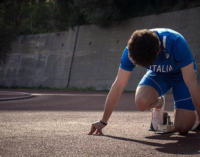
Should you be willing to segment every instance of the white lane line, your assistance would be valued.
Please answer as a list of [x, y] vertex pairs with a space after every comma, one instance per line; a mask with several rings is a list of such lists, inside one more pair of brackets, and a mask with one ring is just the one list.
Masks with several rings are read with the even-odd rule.
[[93, 96], [107, 96], [107, 94], [43, 94], [35, 93], [34, 95], [34, 93], [31, 95], [36, 96], [44, 96], [42, 95], [47, 96], [75, 96], [73, 97], [78, 96], [86, 96], [90, 97]]

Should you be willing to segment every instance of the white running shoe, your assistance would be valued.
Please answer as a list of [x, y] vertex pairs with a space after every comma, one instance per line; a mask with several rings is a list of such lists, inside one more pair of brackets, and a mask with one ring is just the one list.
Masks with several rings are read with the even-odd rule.
[[195, 111], [196, 115], [196, 120], [193, 127], [191, 129], [192, 131], [196, 129], [199, 125], [200, 124], [198, 116], [196, 112]]
[[158, 109], [154, 108], [152, 110], [152, 117], [151, 126], [153, 131], [157, 131], [158, 127], [158, 125], [163, 125], [164, 120], [163, 117], [164, 111], [165, 101], [165, 97], [164, 96], [160, 97], [162, 98], [163, 104], [162, 108]]

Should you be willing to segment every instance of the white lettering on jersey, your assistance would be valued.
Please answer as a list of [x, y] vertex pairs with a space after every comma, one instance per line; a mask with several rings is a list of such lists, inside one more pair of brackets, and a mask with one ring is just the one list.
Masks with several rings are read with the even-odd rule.
[[166, 72], [164, 68], [164, 65], [162, 65], [162, 72]]
[[172, 66], [170, 64], [169, 69], [169, 71], [173, 70]]
[[163, 72], [161, 70], [161, 66], [159, 64], [156, 72]]
[[163, 73], [172, 71], [173, 70], [172, 65], [152, 65], [151, 67], [150, 65], [150, 70], [154, 71], [155, 72], [163, 72]]
[[168, 65], [166, 65], [166, 72], [168, 72]]
[[[153, 66], [153, 70], [154, 72], [157, 65], [152, 65]], [[151, 69], [151, 68], [150, 67], [150, 69]]]

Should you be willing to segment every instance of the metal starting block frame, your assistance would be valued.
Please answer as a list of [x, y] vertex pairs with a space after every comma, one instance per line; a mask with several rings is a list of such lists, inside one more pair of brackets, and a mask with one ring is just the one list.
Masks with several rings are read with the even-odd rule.
[[156, 132], [157, 134], [161, 134], [170, 133], [175, 131], [175, 127], [174, 126], [172, 121], [171, 123], [171, 119], [167, 112], [164, 112], [163, 119], [164, 117], [164, 121], [163, 125], [158, 125], [158, 130]]
[[149, 131], [155, 131], [155, 133], [160, 134], [170, 133], [175, 131], [175, 127], [174, 126], [172, 121], [171, 123], [171, 119], [167, 112], [164, 112], [163, 117], [163, 121], [164, 119], [163, 125], [158, 125], [158, 130], [156, 131], [154, 130], [152, 124], [151, 125]]
[[157, 134], [161, 134], [170, 133], [175, 131], [175, 129], [173, 125], [169, 125], [165, 124], [167, 125], [158, 125], [158, 130], [156, 132]]

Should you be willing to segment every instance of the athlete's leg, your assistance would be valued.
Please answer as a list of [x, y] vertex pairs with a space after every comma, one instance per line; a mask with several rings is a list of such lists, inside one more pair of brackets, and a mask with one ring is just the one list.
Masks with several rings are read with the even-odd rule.
[[148, 85], [141, 85], [140, 87], [139, 85], [136, 91], [135, 100], [136, 105], [138, 109], [138, 110], [143, 111], [153, 108], [161, 108], [162, 106], [162, 100], [160, 96], [159, 98], [159, 93], [155, 90], [156, 89]]
[[175, 105], [174, 116], [174, 124], [176, 131], [177, 131], [182, 134], [186, 134], [193, 126], [197, 118], [196, 117], [195, 108], [192, 101], [189, 90], [184, 82], [184, 81], [181, 82], [173, 84], [173, 93]]
[[182, 134], [184, 134], [188, 133], [188, 132], [193, 126], [196, 120], [196, 116], [195, 111], [183, 109], [177, 108], [174, 111], [174, 115], [175, 119], [174, 120], [174, 124], [176, 131]]
[[149, 70], [144, 76], [140, 82], [137, 88], [135, 96], [135, 102], [137, 107], [140, 111], [144, 111], [153, 108], [161, 108], [162, 106], [162, 100], [160, 96], [164, 95], [170, 88], [170, 85], [164, 80], [162, 78], [159, 74], [154, 73], [153, 71]]

